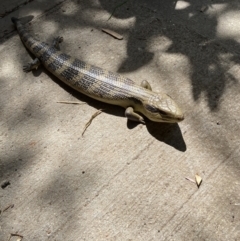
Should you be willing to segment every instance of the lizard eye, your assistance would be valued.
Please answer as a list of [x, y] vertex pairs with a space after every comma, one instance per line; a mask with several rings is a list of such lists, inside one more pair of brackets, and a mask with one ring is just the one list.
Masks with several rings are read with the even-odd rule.
[[160, 111], [158, 109], [153, 106], [149, 105], [147, 105], [145, 106], [147, 110], [153, 113], [157, 113]]

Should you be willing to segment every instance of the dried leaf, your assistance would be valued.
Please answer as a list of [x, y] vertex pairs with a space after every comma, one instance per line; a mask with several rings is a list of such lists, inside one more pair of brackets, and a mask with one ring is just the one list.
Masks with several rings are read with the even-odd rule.
[[195, 176], [196, 183], [199, 188], [202, 182], [202, 178], [197, 174]]
[[11, 184], [10, 181], [6, 180], [4, 180], [1, 184], [1, 188], [4, 189]]
[[23, 239], [23, 235], [15, 233], [11, 233], [9, 237], [8, 241], [12, 238], [10, 237], [18, 237], [17, 240], [17, 241], [21, 241]]
[[102, 28], [102, 31], [112, 36], [117, 39], [122, 40], [123, 38], [123, 36], [111, 30]]
[[97, 117], [98, 115], [102, 113], [102, 109], [98, 110], [95, 114], [94, 113], [90, 119], [86, 124], [84, 129], [82, 135], [83, 136], [86, 130], [90, 125], [93, 119]]

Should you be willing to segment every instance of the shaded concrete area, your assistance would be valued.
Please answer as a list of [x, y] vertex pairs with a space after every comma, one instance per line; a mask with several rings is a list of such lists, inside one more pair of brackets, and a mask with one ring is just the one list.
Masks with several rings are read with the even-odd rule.
[[[0, 64], [0, 184], [10, 183], [0, 189], [0, 240], [7, 240], [11, 233], [23, 234], [24, 240], [240, 240], [240, 142], [239, 138], [240, 128], [240, 84], [240, 47], [239, 14], [240, 6], [238, 1], [155, 1], [109, 1], [105, 0], [93, 1], [68, 0], [62, 1], [12, 1], [7, 6], [6, 1], [0, 2], [2, 17], [0, 21], [0, 53], [2, 58]], [[70, 89], [42, 68], [30, 73], [24, 73], [21, 67], [32, 59], [22, 44], [10, 21], [12, 16], [33, 18], [28, 27], [37, 38], [49, 42], [56, 36], [63, 36], [62, 50], [89, 63], [127, 76], [140, 84], [143, 79], [148, 79], [154, 90], [166, 92], [176, 100], [185, 112], [185, 121], [172, 125], [147, 122], [146, 126], [128, 122], [124, 116], [124, 109], [93, 100]], [[83, 127], [99, 108], [104, 112], [95, 119], [82, 138]], [[121, 42], [102, 32], [100, 28], [108, 28], [124, 36]], [[204, 180], [199, 188], [185, 177], [193, 179], [197, 172]], [[69, 105], [57, 103], [59, 101], [78, 101], [87, 103], [80, 105]]]

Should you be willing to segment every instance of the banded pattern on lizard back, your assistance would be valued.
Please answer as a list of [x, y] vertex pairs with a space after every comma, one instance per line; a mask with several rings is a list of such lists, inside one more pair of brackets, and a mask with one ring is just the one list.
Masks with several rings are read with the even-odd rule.
[[163, 93], [159, 93], [153, 92], [150, 85], [147, 81], [142, 81], [141, 87], [128, 78], [123, 76], [86, 63], [60, 51], [59, 46], [63, 39], [57, 36], [52, 45], [34, 39], [25, 29], [20, 20], [16, 18], [12, 18], [12, 22], [15, 24], [24, 45], [37, 57], [34, 61], [23, 67], [25, 71], [29, 71], [33, 69], [38, 68], [39, 64], [43, 64], [45, 68], [65, 83], [76, 90], [90, 97], [106, 103], [122, 106], [126, 109], [125, 114], [128, 119], [145, 123], [142, 114], [152, 121], [159, 122], [167, 122], [171, 123], [178, 122], [184, 119], [182, 111], [173, 100], [171, 97]]

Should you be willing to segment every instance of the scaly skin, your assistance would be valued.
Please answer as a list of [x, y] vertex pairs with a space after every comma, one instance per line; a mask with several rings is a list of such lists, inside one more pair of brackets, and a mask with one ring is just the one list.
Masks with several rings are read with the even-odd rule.
[[48, 45], [47, 43], [38, 41], [31, 36], [25, 29], [18, 18], [12, 18], [12, 22], [15, 24], [21, 39], [27, 49], [31, 51], [37, 58], [31, 63], [24, 67], [24, 71], [29, 71], [35, 68], [37, 68], [40, 63], [48, 70], [58, 78], [71, 87], [80, 92], [90, 97], [106, 103], [122, 106], [126, 109], [125, 114], [130, 120], [137, 121], [144, 123], [144, 120], [141, 114], [145, 115], [149, 119], [156, 122], [164, 122], [173, 123], [178, 122], [184, 119], [182, 111], [172, 99], [171, 97], [165, 94], [153, 92], [150, 85], [146, 81], [142, 83], [142, 86], [137, 85], [131, 80], [125, 77], [86, 63], [61, 52], [59, 49], [59, 44], [63, 39], [59, 37], [55, 39], [53, 45]]

